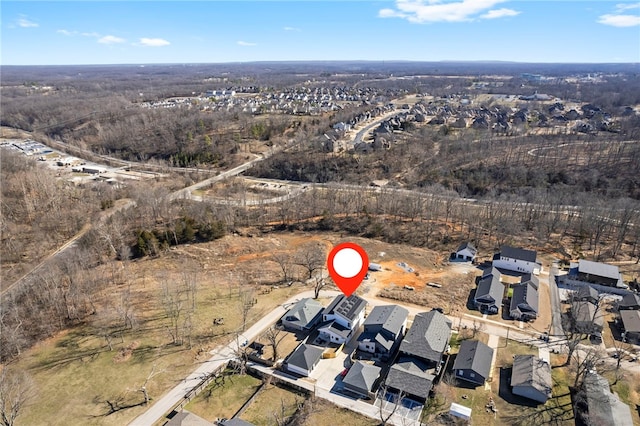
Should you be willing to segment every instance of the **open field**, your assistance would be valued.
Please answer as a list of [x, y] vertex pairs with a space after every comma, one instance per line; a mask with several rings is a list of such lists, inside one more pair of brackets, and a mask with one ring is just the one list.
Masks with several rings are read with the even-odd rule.
[[240, 417], [240, 418], [249, 422], [257, 426], [267, 426], [281, 423], [285, 419], [293, 415], [305, 400], [305, 396], [298, 394], [286, 389], [273, 385], [269, 384], [257, 395], [255, 399], [247, 409]]
[[185, 409], [207, 420], [212, 421], [218, 418], [231, 418], [254, 393], [262, 385], [262, 381], [250, 375], [246, 374], [244, 375], [230, 375], [225, 377], [224, 381], [213, 382], [198, 395], [195, 399], [185, 406]]

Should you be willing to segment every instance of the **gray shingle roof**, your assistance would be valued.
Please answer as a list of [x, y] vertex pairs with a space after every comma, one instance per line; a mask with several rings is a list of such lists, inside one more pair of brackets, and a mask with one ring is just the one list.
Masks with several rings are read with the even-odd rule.
[[604, 323], [604, 316], [602, 310], [593, 304], [587, 301], [573, 301], [571, 307], [571, 314], [578, 327], [584, 329], [587, 333], [586, 327], [593, 323], [601, 328]]
[[292, 307], [289, 310], [285, 315], [286, 320], [292, 323], [296, 323], [303, 327], [307, 326], [324, 308], [319, 302], [310, 298], [304, 298], [299, 301]]
[[461, 344], [453, 366], [453, 370], [470, 370], [480, 375], [485, 378], [488, 378], [490, 373], [493, 354], [493, 349], [481, 342], [476, 340], [464, 340]]
[[286, 363], [306, 370], [311, 370], [321, 357], [324, 350], [321, 348], [307, 344], [302, 344], [287, 358]]
[[344, 384], [359, 390], [368, 392], [372, 390], [376, 380], [380, 377], [381, 368], [374, 365], [364, 363], [360, 361], [356, 361], [343, 379]]
[[599, 298], [599, 294], [597, 290], [591, 286], [589, 285], [583, 285], [577, 290], [576, 294], [576, 298], [580, 300], [590, 300], [588, 299], [598, 300]]
[[523, 274], [521, 278], [521, 283], [525, 283], [528, 282], [535, 286], [536, 290], [539, 288], [539, 280], [535, 275], [529, 274]]
[[330, 315], [336, 313], [338, 313], [346, 318], [353, 321], [365, 307], [367, 303], [364, 299], [354, 294], [353, 294], [347, 298], [343, 295], [338, 296], [324, 309], [323, 315]]
[[319, 330], [326, 330], [334, 334], [342, 337], [347, 340], [352, 330], [349, 328], [345, 327], [337, 322], [332, 321], [323, 324], [319, 328]]
[[470, 242], [466, 242], [461, 244], [456, 251], [457, 252], [461, 251], [465, 249], [468, 249], [473, 255], [477, 254], [477, 250]]
[[635, 333], [640, 333], [640, 311], [636, 310], [624, 310], [620, 311], [620, 315], [625, 331]]
[[550, 398], [552, 394], [552, 378], [550, 365], [545, 361], [533, 355], [517, 355], [514, 359], [511, 380], [511, 386], [530, 386]]
[[588, 414], [591, 424], [598, 424], [616, 426], [625, 426], [633, 424], [630, 407], [619, 400], [617, 396], [611, 393], [607, 379], [595, 373], [587, 373], [584, 380], [585, 389], [588, 408]]
[[500, 252], [501, 256], [506, 257], [513, 259], [517, 259], [530, 262], [536, 262], [537, 255], [536, 251], [513, 247], [505, 245], [501, 247]]
[[429, 372], [426, 364], [416, 359], [403, 357], [396, 363], [391, 366], [384, 385], [421, 398], [427, 398], [433, 386], [434, 375]]
[[485, 275], [479, 281], [474, 298], [477, 300], [482, 300], [484, 303], [492, 300], [499, 306], [502, 300], [504, 293], [504, 285], [500, 281], [500, 274], [496, 269], [496, 273]]
[[618, 267], [617, 266], [596, 262], [580, 259], [578, 265], [578, 271], [581, 273], [614, 279], [617, 280], [620, 276]]
[[623, 296], [622, 301], [618, 302], [618, 306], [623, 309], [627, 308], [635, 308], [640, 307], [640, 294], [631, 293]]
[[380, 306], [375, 306], [366, 319], [364, 323], [365, 330], [369, 326], [379, 326], [395, 335], [399, 334], [406, 320], [409, 313], [407, 309], [397, 305], [382, 305]]
[[524, 311], [538, 313], [538, 305], [539, 299], [537, 290], [532, 283], [526, 282], [513, 286], [513, 292], [510, 307], [511, 311], [518, 309], [524, 312]]
[[431, 362], [439, 362], [448, 344], [451, 332], [452, 321], [438, 311], [433, 310], [429, 312], [424, 312], [416, 314], [412, 326], [400, 345], [400, 350], [406, 354], [415, 356]]

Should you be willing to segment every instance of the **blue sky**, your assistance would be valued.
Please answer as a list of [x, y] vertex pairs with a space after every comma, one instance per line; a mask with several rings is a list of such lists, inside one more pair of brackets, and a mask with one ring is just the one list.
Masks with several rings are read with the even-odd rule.
[[640, 62], [640, 2], [557, 0], [518, 1], [502, 0], [469, 0], [293, 1], [108, 1], [44, 1], [3, 1], [1, 5], [1, 42], [0, 63], [4, 65], [103, 64], [146, 63], [205, 63], [298, 60], [405, 60], [428, 61], [455, 60], [494, 60], [528, 62]]

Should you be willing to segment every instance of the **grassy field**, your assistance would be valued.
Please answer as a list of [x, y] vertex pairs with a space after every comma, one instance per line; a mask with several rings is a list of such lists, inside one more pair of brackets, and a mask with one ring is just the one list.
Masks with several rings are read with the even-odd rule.
[[380, 422], [346, 409], [338, 407], [322, 399], [313, 399], [311, 412], [305, 422], [306, 425], [315, 426], [334, 426], [338, 425], [355, 426], [378, 426]]
[[206, 388], [192, 401], [184, 409], [210, 421], [220, 418], [231, 418], [253, 394], [261, 385], [262, 381], [249, 375], [234, 375], [226, 377], [224, 382], [212, 383]]
[[[41, 343], [23, 354], [13, 367], [25, 370], [34, 379], [37, 395], [19, 418], [23, 424], [73, 425], [119, 425], [128, 423], [147, 409], [141, 389], [148, 377], [154, 373], [145, 385], [152, 400], [160, 397], [197, 367], [198, 363], [208, 358], [211, 349], [230, 340], [241, 325], [239, 289], [247, 283], [241, 275], [230, 275], [228, 266], [214, 263], [213, 254], [226, 255], [229, 262], [243, 263], [238, 257], [253, 254], [245, 248], [239, 248], [224, 241], [179, 248], [161, 257], [128, 263], [122, 277], [115, 276], [114, 282], [126, 282], [131, 286], [117, 285], [102, 299], [96, 300], [97, 313], [89, 322]], [[182, 311], [179, 321], [179, 331], [183, 336], [183, 345], [173, 345], [169, 332], [171, 324], [163, 305], [162, 286], [165, 282], [172, 291], [181, 285], [184, 269], [198, 270], [194, 311], [189, 300], [182, 300]], [[302, 288], [297, 286], [274, 289], [266, 286], [256, 286], [253, 295], [254, 304], [249, 311], [247, 325], [251, 324]], [[135, 325], [132, 330], [118, 325], [117, 311], [126, 292], [130, 293], [130, 309], [135, 315]], [[116, 262], [95, 273], [122, 271], [123, 265]], [[213, 317], [225, 319], [223, 325], [213, 325]], [[190, 322], [191, 348], [186, 336]], [[108, 348], [107, 333], [111, 339], [112, 351]], [[264, 249], [256, 243], [254, 250]], [[109, 402], [114, 405], [116, 411], [110, 409]]]
[[268, 426], [276, 424], [283, 419], [291, 416], [296, 412], [298, 408], [305, 400], [304, 396], [274, 385], [267, 385], [257, 396], [240, 418], [249, 422], [257, 426]]

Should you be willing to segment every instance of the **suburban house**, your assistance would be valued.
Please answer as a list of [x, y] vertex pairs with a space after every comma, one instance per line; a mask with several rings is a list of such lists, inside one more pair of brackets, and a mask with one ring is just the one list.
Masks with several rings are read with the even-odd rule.
[[419, 313], [415, 317], [412, 325], [400, 346], [400, 357], [391, 367], [386, 379], [385, 384], [390, 392], [402, 393], [407, 397], [422, 403], [426, 400], [433, 386], [433, 381], [440, 370], [443, 355], [448, 347], [452, 324], [448, 318], [437, 310]]
[[496, 314], [498, 313], [504, 294], [504, 285], [500, 282], [501, 278], [500, 272], [493, 266], [491, 269], [487, 270], [478, 283], [474, 297], [474, 301], [475, 307], [483, 313]]
[[578, 289], [573, 296], [573, 300], [578, 301], [586, 301], [596, 305], [599, 303], [599, 294], [597, 290], [593, 287], [589, 285], [585, 285], [578, 288]]
[[571, 319], [574, 331], [587, 334], [600, 335], [604, 325], [604, 315], [599, 306], [587, 301], [573, 301], [571, 305]]
[[360, 350], [376, 354], [380, 354], [386, 358], [392, 355], [404, 335], [406, 327], [408, 314], [408, 310], [398, 305], [383, 305], [374, 307], [364, 322], [364, 331], [360, 336], [358, 346]]
[[405, 397], [416, 401], [422, 403], [426, 401], [433, 387], [433, 382], [435, 379], [434, 370], [429, 368], [426, 363], [418, 359], [410, 357], [401, 357], [398, 361], [391, 366], [385, 382], [388, 392], [402, 393]]
[[319, 322], [322, 317], [322, 312], [325, 308], [317, 301], [310, 298], [303, 298], [290, 308], [286, 314], [282, 317], [282, 324], [287, 330], [298, 331], [307, 331], [311, 329]]
[[637, 344], [640, 344], [640, 310], [624, 310], [620, 312], [620, 319], [624, 330], [623, 337], [626, 341]]
[[506, 245], [501, 247], [500, 252], [495, 254], [493, 258], [493, 266], [502, 269], [521, 273], [538, 274], [542, 271], [542, 267], [541, 263], [537, 262], [537, 255], [536, 251], [511, 247]]
[[319, 347], [303, 343], [296, 348], [284, 361], [284, 365], [287, 371], [295, 373], [303, 376], [308, 377], [314, 368], [316, 367], [322, 356], [324, 349]]
[[477, 255], [477, 250], [471, 243], [467, 242], [460, 245], [456, 251], [451, 254], [451, 259], [453, 260], [473, 262]]
[[429, 368], [434, 368], [439, 371], [441, 361], [444, 353], [447, 349], [451, 333], [452, 323], [445, 315], [436, 310], [431, 310], [433, 311], [418, 313], [415, 317], [411, 327], [409, 331], [402, 341], [400, 348], [400, 354], [420, 359], [427, 363]]
[[630, 293], [623, 296], [622, 300], [617, 303], [618, 310], [640, 310], [640, 294]]
[[382, 369], [374, 365], [368, 364], [360, 361], [356, 361], [349, 370], [343, 379], [344, 389], [363, 398], [373, 398], [374, 396], [373, 392]]
[[510, 384], [511, 384], [513, 394], [544, 403], [552, 396], [552, 384], [551, 367], [545, 360], [533, 355], [516, 355], [514, 359]]
[[583, 390], [585, 394], [584, 402], [579, 404], [576, 416], [576, 425], [580, 419], [583, 423], [585, 418], [579, 414], [585, 411], [589, 412], [586, 424], [595, 425], [627, 426], [634, 424], [629, 406], [623, 402], [614, 394], [610, 390], [609, 383], [607, 379], [594, 372], [587, 372], [584, 379]]
[[355, 330], [364, 322], [366, 301], [355, 294], [348, 297], [343, 295], [339, 295], [326, 307], [322, 313], [323, 324], [319, 328], [320, 337], [328, 341], [339, 344], [348, 342], [352, 337]]
[[626, 288], [626, 286], [623, 282], [622, 277], [617, 266], [580, 259], [577, 264], [571, 262], [570, 267], [569, 276], [572, 278], [582, 282], [602, 285], [612, 287]]
[[486, 344], [476, 340], [464, 340], [461, 344], [453, 366], [453, 370], [457, 379], [461, 379], [479, 385], [484, 385], [485, 381], [490, 377], [493, 354], [494, 350]]
[[513, 291], [510, 304], [510, 316], [514, 319], [523, 321], [536, 320], [538, 313], [538, 305], [539, 303], [538, 288], [535, 281], [529, 279], [512, 287]]

